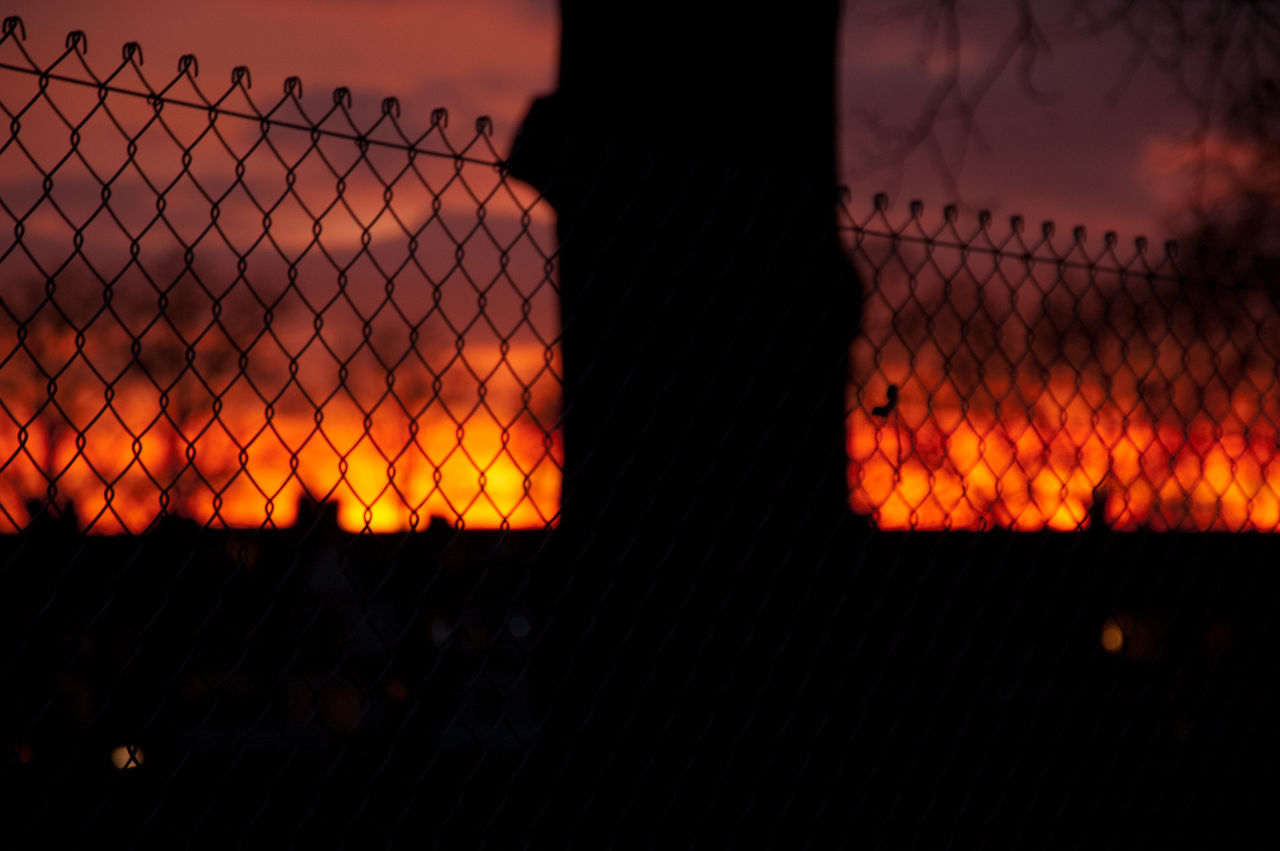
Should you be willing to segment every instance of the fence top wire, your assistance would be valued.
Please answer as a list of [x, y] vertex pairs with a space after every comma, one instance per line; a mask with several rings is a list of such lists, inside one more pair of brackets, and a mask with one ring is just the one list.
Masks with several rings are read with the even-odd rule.
[[[137, 41], [124, 43], [119, 64], [106, 76], [97, 76], [87, 60], [87, 35], [78, 29], [67, 34], [63, 51], [43, 68], [25, 48], [25, 26], [18, 16], [9, 16], [0, 29], [0, 46], [10, 44], [17, 50], [25, 64], [0, 60], [0, 69], [38, 77], [42, 91], [52, 80], [97, 89], [101, 101], [109, 94], [145, 99], [158, 111], [168, 106], [207, 111], [211, 121], [221, 116], [258, 122], [265, 129], [275, 127], [306, 131], [315, 138], [324, 137], [351, 141], [362, 147], [382, 147], [402, 150], [410, 154], [451, 159], [460, 162], [504, 168], [504, 160], [492, 142], [493, 122], [485, 115], [475, 120], [475, 135], [461, 147], [453, 145], [444, 132], [450, 123], [447, 109], [432, 109], [427, 130], [414, 136], [404, 130], [398, 97], [383, 98], [378, 119], [362, 130], [352, 113], [352, 95], [347, 87], [334, 88], [330, 107], [317, 117], [308, 112], [303, 102], [303, 83], [296, 75], [284, 79], [282, 96], [264, 111], [253, 98], [251, 73], [247, 66], [237, 66], [231, 70], [229, 87], [213, 98], [199, 85], [199, 63], [194, 53], [181, 55], [174, 78], [157, 90], [143, 73], [143, 49]], [[185, 85], [194, 100], [174, 94]], [[227, 103], [238, 97], [247, 108], [234, 108]], [[285, 117], [290, 110], [296, 111], [296, 118]], [[131, 88], [126, 81], [144, 89]]]
[[1068, 243], [1062, 245], [1056, 224], [1048, 220], [1041, 223], [1038, 233], [1028, 234], [1024, 217], [1016, 214], [1010, 217], [1007, 232], [1001, 233], [995, 228], [993, 214], [987, 210], [977, 210], [975, 223], [967, 230], [962, 229], [960, 205], [950, 204], [943, 207], [941, 221], [930, 225], [923, 201], [910, 200], [906, 216], [895, 219], [887, 193], [875, 193], [870, 210], [860, 218], [855, 215], [847, 187], [840, 187], [841, 202], [838, 209], [839, 228], [851, 237], [857, 246], [866, 238], [891, 240], [895, 243], [918, 245], [931, 252], [937, 249], [960, 252], [961, 256], [986, 255], [997, 261], [1008, 260], [1032, 266], [1042, 265], [1094, 273], [1142, 277], [1153, 282], [1184, 283], [1188, 273], [1179, 265], [1179, 244], [1173, 240], [1164, 241], [1161, 251], [1153, 251], [1146, 236], [1135, 236], [1131, 249], [1125, 250], [1116, 232], [1107, 230], [1099, 248], [1088, 247], [1088, 231], [1084, 225], [1073, 226]]

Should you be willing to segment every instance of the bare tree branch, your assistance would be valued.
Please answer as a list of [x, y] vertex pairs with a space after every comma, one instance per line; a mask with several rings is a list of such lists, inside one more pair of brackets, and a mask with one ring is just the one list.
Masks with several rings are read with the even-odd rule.
[[[897, 169], [916, 153], [926, 156], [949, 190], [957, 195], [958, 175], [971, 148], [982, 143], [980, 113], [995, 86], [1013, 74], [1030, 100], [1052, 104], [1056, 94], [1035, 85], [1035, 74], [1054, 49], [1119, 36], [1129, 40], [1130, 51], [1119, 77], [1105, 95], [1107, 103], [1118, 103], [1139, 73], [1149, 68], [1166, 75], [1195, 117], [1185, 142], [1196, 154], [1186, 174], [1190, 186], [1187, 208], [1198, 230], [1222, 233], [1232, 230], [1278, 244], [1257, 246], [1259, 251], [1280, 253], [1280, 227], [1280, 177], [1280, 10], [1268, 0], [1071, 0], [1047, 8], [1030, 0], [1007, 0], [1007, 18], [996, 47], [975, 71], [970, 62], [984, 20], [954, 0], [920, 0], [879, 11], [851, 7], [853, 25], [876, 27], [914, 23], [918, 28], [917, 64], [941, 73], [905, 124], [895, 124], [866, 109], [854, 114], [875, 141], [873, 151], [859, 160], [854, 177]], [[1245, 220], [1248, 216], [1271, 224], [1260, 228]]]

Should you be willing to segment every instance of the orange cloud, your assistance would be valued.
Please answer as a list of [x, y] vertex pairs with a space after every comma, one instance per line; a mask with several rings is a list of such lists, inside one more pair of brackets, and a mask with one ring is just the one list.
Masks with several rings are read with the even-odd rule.
[[[1205, 167], [1202, 203], [1212, 204], [1231, 199], [1239, 194], [1240, 182], [1245, 179], [1273, 172], [1277, 166], [1268, 162], [1268, 152], [1255, 140], [1228, 137], [1221, 134], [1212, 134], [1202, 141], [1156, 136], [1148, 139], [1144, 147], [1141, 162], [1143, 172], [1156, 194], [1168, 203], [1178, 203], [1184, 200], [1187, 189], [1186, 177], [1203, 163]], [[1269, 181], [1250, 180], [1251, 188], [1255, 190], [1264, 189]], [[1272, 180], [1272, 185], [1280, 201], [1280, 180]]]

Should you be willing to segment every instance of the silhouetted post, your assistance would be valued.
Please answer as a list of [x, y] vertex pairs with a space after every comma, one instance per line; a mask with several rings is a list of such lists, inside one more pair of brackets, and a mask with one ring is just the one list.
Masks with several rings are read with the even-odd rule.
[[843, 417], [847, 354], [861, 304], [857, 280], [837, 240], [835, 138], [836, 0], [796, 4], [769, 17], [730, 2], [702, 4], [696, 17], [674, 0], [634, 4], [622, 16], [614, 4], [564, 0], [559, 91], [534, 103], [512, 153], [510, 172], [540, 188], [558, 211], [565, 376], [565, 496], [558, 544], [535, 580], [546, 605], [535, 687], [550, 710], [541, 774], [565, 773], [545, 785], [557, 814], [652, 824], [674, 811], [729, 821], [751, 816], [765, 822], [818, 805], [804, 784], [824, 782], [832, 704], [825, 696], [840, 674], [818, 661], [852, 556], [834, 551], [847, 513]]

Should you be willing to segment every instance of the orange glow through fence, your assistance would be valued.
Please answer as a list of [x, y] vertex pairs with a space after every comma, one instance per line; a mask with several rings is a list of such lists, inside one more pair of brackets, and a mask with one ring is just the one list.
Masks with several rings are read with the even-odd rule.
[[410, 398], [404, 408], [430, 411], [413, 418], [398, 404], [385, 404], [366, 416], [349, 400], [340, 399], [312, 411], [276, 411], [243, 402], [213, 415], [176, 422], [158, 415], [157, 393], [136, 392], [115, 399], [107, 413], [80, 432], [67, 421], [45, 412], [31, 419], [16, 411], [0, 423], [0, 450], [8, 460], [0, 490], [0, 530], [13, 532], [29, 522], [27, 504], [52, 495], [54, 505], [72, 505], [81, 523], [94, 533], [145, 532], [162, 514], [183, 516], [214, 527], [288, 526], [294, 524], [300, 499], [337, 503], [339, 526], [349, 531], [385, 532], [424, 528], [433, 516], [467, 528], [535, 528], [552, 524], [558, 509], [561, 453], [555, 434], [507, 401], [453, 415], [443, 405]]
[[[852, 502], [855, 510], [873, 515], [879, 527], [894, 529], [975, 529], [990, 528], [1075, 530], [1090, 527], [1100, 515], [1108, 526], [1117, 529], [1275, 531], [1280, 521], [1280, 455], [1273, 426], [1246, 427], [1236, 421], [1226, 428], [1202, 414], [1188, 424], [1158, 421], [1113, 398], [1094, 408], [1089, 400], [1102, 398], [1102, 386], [1077, 387], [1078, 375], [1067, 373], [1051, 377], [1047, 383], [1024, 381], [1010, 388], [1021, 401], [989, 410], [968, 410], [959, 398], [938, 402], [929, 411], [922, 402], [903, 401], [887, 421], [858, 412], [851, 423], [850, 452], [856, 459]], [[1257, 401], [1246, 394], [1228, 402], [1234, 413], [1257, 414]]]
[[[0, 446], [0, 534], [22, 530], [37, 512], [71, 510], [92, 533], [143, 532], [165, 514], [214, 526], [290, 525], [302, 500], [335, 502], [343, 529], [380, 532], [424, 528], [434, 516], [468, 528], [539, 528], [557, 522], [561, 475], [559, 326], [552, 213], [528, 189], [506, 179], [486, 120], [456, 146], [439, 111], [424, 133], [406, 131], [391, 99], [363, 114], [346, 91], [305, 98], [295, 80], [269, 108], [254, 101], [241, 72], [217, 98], [207, 95], [187, 62], [159, 96], [129, 51], [110, 78], [94, 77], [77, 43], [49, 68], [37, 68], [8, 31], [2, 97], [10, 132], [0, 147]], [[896, 221], [880, 197], [865, 218], [843, 209], [848, 248], [864, 280], [862, 330], [853, 346], [848, 442], [851, 505], [883, 529], [1037, 529], [1276, 530], [1280, 520], [1280, 323], [1269, 283], [1214, 276], [1140, 242], [1126, 255], [1111, 236], [1091, 244], [1081, 230], [1056, 242], [1051, 227], [1030, 238], [1017, 220], [1001, 235], [985, 214], [966, 232], [952, 209], [931, 226], [918, 205]]]
[[854, 404], [848, 433], [852, 506], [886, 529], [1086, 529], [1100, 523], [1117, 530], [1276, 531], [1280, 523], [1280, 372], [1280, 314], [1268, 283], [1179, 263], [1175, 245], [1153, 252], [1141, 239], [1124, 255], [1110, 233], [1092, 251], [1083, 228], [1055, 244], [1052, 225], [1030, 239], [1016, 217], [1007, 231], [998, 234], [985, 214], [965, 233], [952, 209], [930, 227], [917, 204], [903, 220], [892, 222], [883, 197], [865, 219], [845, 222], [851, 248], [868, 278], [863, 334], [855, 346]]

